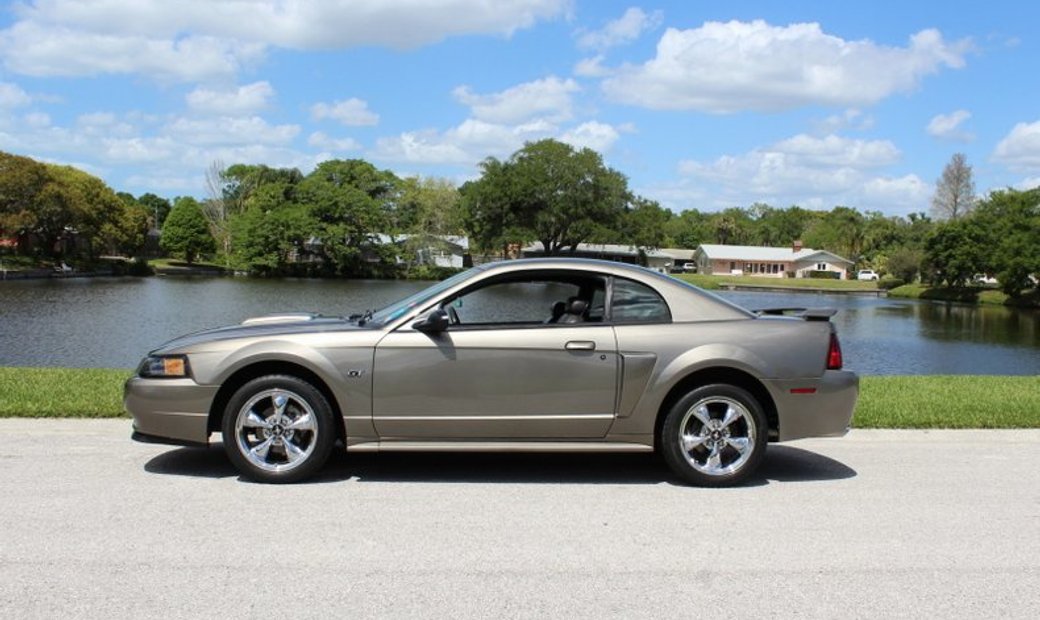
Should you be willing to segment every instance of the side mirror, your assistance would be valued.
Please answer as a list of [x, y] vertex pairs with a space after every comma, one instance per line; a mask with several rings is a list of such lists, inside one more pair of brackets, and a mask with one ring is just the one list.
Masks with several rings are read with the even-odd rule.
[[441, 308], [437, 308], [418, 320], [412, 323], [412, 328], [419, 331], [430, 334], [443, 332], [448, 328], [450, 321], [447, 313]]

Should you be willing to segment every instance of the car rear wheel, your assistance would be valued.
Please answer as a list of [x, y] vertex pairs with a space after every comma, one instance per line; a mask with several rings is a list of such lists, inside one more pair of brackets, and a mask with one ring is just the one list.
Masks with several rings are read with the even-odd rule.
[[758, 401], [744, 389], [726, 384], [712, 384], [695, 389], [675, 403], [666, 415], [658, 443], [669, 466], [683, 479], [695, 485], [713, 487], [734, 485], [743, 481], [757, 469], [765, 453], [768, 431], [765, 415]]
[[231, 461], [244, 476], [260, 482], [283, 483], [299, 481], [312, 475], [323, 466], [328, 457], [335, 440], [335, 427], [330, 406], [322, 394], [311, 384], [296, 377], [281, 375], [270, 375], [251, 380], [236, 391], [225, 410], [222, 428], [225, 449]]

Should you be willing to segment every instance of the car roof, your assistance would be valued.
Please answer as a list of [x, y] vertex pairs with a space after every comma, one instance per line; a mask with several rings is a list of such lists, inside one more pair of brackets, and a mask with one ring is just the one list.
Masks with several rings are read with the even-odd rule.
[[467, 285], [501, 274], [520, 273], [527, 271], [558, 270], [580, 271], [614, 276], [640, 282], [657, 291], [664, 299], [670, 308], [674, 322], [743, 319], [755, 317], [753, 313], [716, 295], [679, 279], [636, 265], [597, 259], [558, 257], [547, 257], [496, 261], [479, 266], [486, 274], [468, 282]]

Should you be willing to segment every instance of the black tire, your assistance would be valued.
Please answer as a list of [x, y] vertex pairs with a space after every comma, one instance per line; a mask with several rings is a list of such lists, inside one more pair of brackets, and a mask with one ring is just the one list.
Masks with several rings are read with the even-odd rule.
[[236, 391], [226, 407], [222, 423], [223, 443], [230, 460], [244, 476], [258, 482], [273, 483], [288, 483], [300, 481], [313, 475], [326, 463], [336, 438], [332, 409], [321, 392], [309, 383], [297, 377], [284, 375], [269, 375], [251, 380]]
[[[668, 464], [675, 473], [693, 485], [709, 487], [731, 486], [743, 482], [758, 468], [765, 453], [768, 437], [768, 426], [762, 407], [754, 397], [744, 389], [729, 384], [713, 384], [700, 387], [690, 392], [673, 405], [667, 413], [658, 438], [658, 446]], [[735, 416], [727, 426], [722, 424], [730, 409]]]

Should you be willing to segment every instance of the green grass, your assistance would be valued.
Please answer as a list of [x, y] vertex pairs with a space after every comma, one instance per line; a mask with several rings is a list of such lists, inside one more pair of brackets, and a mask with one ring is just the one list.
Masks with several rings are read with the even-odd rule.
[[172, 270], [188, 270], [193, 269], [216, 270], [222, 271], [226, 269], [226, 265], [203, 261], [196, 261], [190, 264], [183, 260], [166, 258], [150, 259], [148, 264], [155, 269]]
[[972, 303], [987, 305], [1003, 305], [1036, 308], [1040, 307], [1040, 290], [1024, 291], [1022, 295], [1013, 299], [998, 289], [979, 287], [932, 287], [919, 283], [913, 283], [892, 289], [889, 293], [889, 297]]
[[718, 289], [725, 285], [741, 285], [764, 286], [797, 289], [818, 289], [864, 291], [872, 291], [877, 290], [877, 283], [872, 281], [803, 278], [779, 278], [743, 276], [690, 274], [675, 274], [674, 277], [684, 280], [705, 289]]
[[862, 378], [860, 399], [853, 420], [853, 426], [859, 428], [1040, 428], [1040, 376], [884, 376]]
[[[859, 428], [1040, 428], [1040, 377], [980, 376], [887, 376], [861, 378], [861, 394], [852, 425]], [[55, 418], [117, 418], [126, 416], [122, 404], [122, 385], [132, 373], [127, 370], [0, 367], [0, 417]]]
[[122, 385], [132, 373], [126, 370], [5, 367], [0, 367], [0, 417], [57, 418], [86, 418], [125, 417], [122, 401]]

